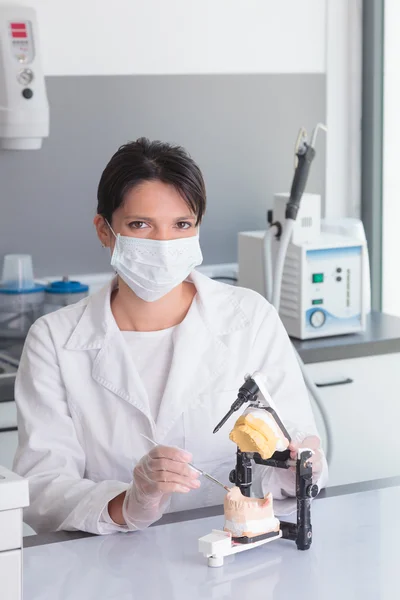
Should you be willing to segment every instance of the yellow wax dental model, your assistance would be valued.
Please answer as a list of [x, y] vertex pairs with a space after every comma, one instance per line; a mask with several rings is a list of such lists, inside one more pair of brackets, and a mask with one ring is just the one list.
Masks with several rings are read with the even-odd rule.
[[231, 432], [229, 437], [239, 448], [243, 452], [256, 452], [265, 460], [270, 458], [276, 450], [281, 451], [285, 450], [288, 446], [289, 442], [284, 436], [274, 419], [267, 411], [254, 408], [247, 411], [241, 416], [237, 420]]

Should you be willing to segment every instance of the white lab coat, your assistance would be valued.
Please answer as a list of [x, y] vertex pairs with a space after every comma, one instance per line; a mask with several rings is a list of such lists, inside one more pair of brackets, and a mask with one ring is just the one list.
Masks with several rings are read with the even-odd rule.
[[[236, 447], [228, 438], [234, 418], [214, 436], [213, 429], [234, 401], [245, 374], [260, 370], [266, 374], [268, 388], [289, 430], [296, 428], [306, 434], [316, 434], [316, 427], [307, 392], [288, 337], [273, 307], [253, 291], [216, 282], [194, 271], [190, 277], [197, 289], [198, 311], [191, 311], [175, 331], [173, 359], [157, 422], [153, 421], [148, 406], [146, 393], [129, 350], [111, 312], [110, 301], [111, 285], [78, 303], [42, 317], [32, 326], [26, 341], [16, 382], [19, 442], [14, 467], [16, 472], [29, 478], [31, 503], [24, 516], [27, 523], [37, 531], [52, 530], [82, 530], [97, 533], [107, 533], [125, 528], [101, 522], [101, 513], [110, 500], [128, 488], [134, 466], [151, 447], [140, 432], [166, 445], [174, 445], [191, 451], [195, 464], [227, 483], [230, 470], [234, 467]], [[174, 494], [169, 509], [174, 511], [222, 503], [225, 491], [203, 478], [201, 488], [186, 494]], [[259, 467], [274, 496], [282, 499], [282, 493], [294, 494], [293, 472]], [[319, 485], [326, 482], [326, 465]]]

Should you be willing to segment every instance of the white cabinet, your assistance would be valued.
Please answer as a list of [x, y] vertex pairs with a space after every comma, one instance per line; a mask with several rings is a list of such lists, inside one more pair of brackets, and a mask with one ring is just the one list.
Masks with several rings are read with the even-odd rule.
[[14, 401], [6, 401], [0, 403], [0, 464], [8, 469], [12, 470], [12, 465], [17, 446], [17, 431], [8, 431], [6, 430], [17, 426], [17, 416], [16, 405]]
[[16, 403], [12, 400], [13, 401], [1, 402], [0, 405], [0, 429], [10, 427], [17, 427], [17, 414]]
[[[18, 444], [18, 436], [17, 431], [7, 431], [5, 432], [0, 432], [0, 465], [12, 471], [13, 462]], [[11, 403], [4, 403], [0, 405], [4, 411], [0, 412], [0, 417], [10, 416], [14, 415], [15, 405], [16, 404], [12, 403], [13, 406], [8, 406], [5, 409], [5, 405], [11, 405]], [[23, 536], [32, 535], [36, 533], [29, 526], [24, 523], [23, 526]], [[1, 427], [10, 426], [7, 419], [7, 426], [5, 423], [1, 422]]]
[[2, 590], [2, 594], [1, 596], [3, 600], [14, 600], [22, 598], [22, 554], [21, 549], [17, 549], [1, 553], [0, 558], [0, 578]]
[[[331, 425], [333, 436], [332, 461], [330, 467], [329, 486], [339, 485], [400, 475], [400, 353], [396, 353], [353, 359], [341, 360], [307, 365], [307, 369], [315, 383], [351, 379], [352, 383], [318, 388]], [[313, 407], [320, 433], [325, 444], [326, 436], [319, 411], [313, 402]]]
[[12, 471], [13, 460], [17, 449], [18, 441], [18, 436], [17, 431], [9, 431], [5, 432], [0, 432], [0, 465]]

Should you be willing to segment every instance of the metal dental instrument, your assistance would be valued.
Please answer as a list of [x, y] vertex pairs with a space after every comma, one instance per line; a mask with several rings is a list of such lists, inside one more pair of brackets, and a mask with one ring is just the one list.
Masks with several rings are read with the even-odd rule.
[[[216, 484], [222, 487], [227, 491], [229, 492], [230, 488], [206, 472], [198, 468], [191, 463], [187, 463], [192, 469], [211, 481]], [[151, 443], [155, 446], [156, 446], [160, 445], [152, 439], [141, 433], [140, 435]]]

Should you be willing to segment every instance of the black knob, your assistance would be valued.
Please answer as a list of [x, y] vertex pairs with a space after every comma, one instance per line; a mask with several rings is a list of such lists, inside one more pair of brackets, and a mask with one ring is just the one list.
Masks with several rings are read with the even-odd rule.
[[29, 88], [26, 88], [22, 90], [22, 94], [25, 99], [31, 99], [33, 96], [33, 90]]
[[232, 470], [229, 475], [229, 481], [234, 484], [236, 484], [236, 471], [234, 470]]
[[336, 279], [336, 281], [340, 282], [341, 280], [342, 282], [342, 277], [340, 276], [339, 275]]
[[318, 494], [319, 489], [317, 485], [316, 484], [308, 486], [306, 493], [308, 498], [315, 498]]
[[337, 273], [341, 273], [342, 272], [342, 268], [338, 268], [336, 269]]

